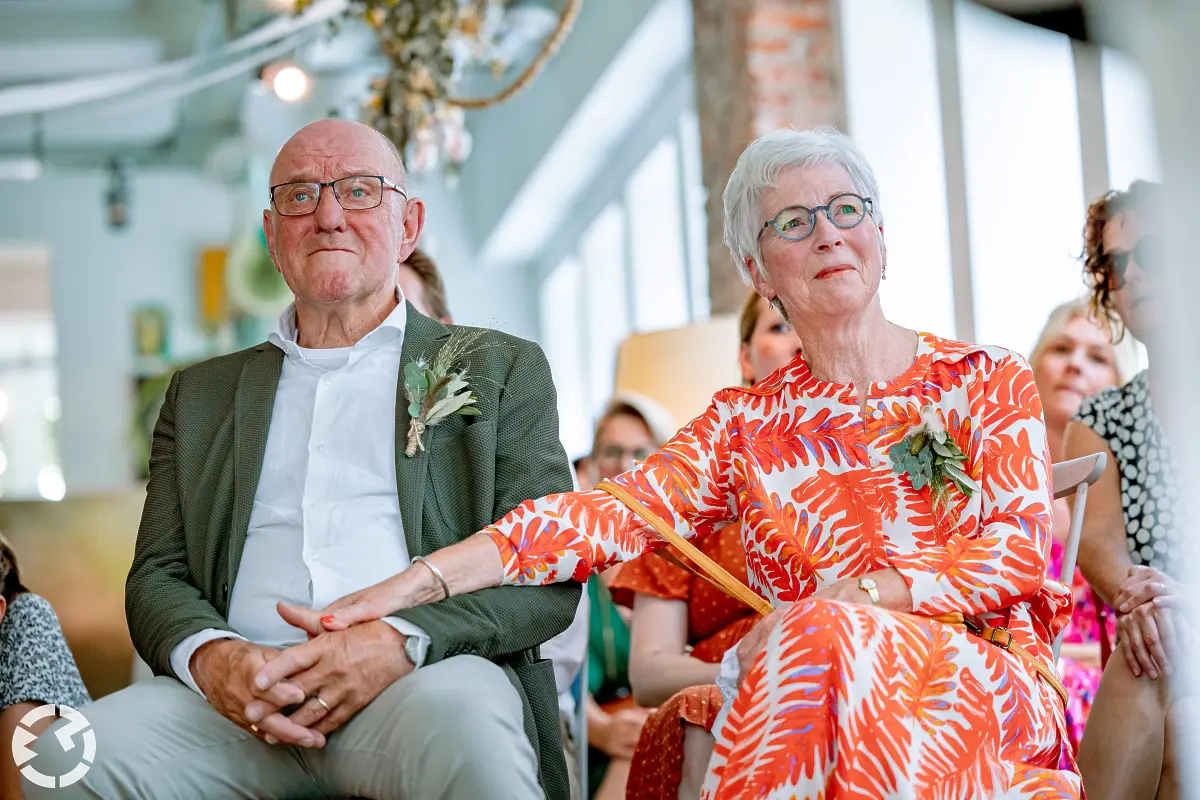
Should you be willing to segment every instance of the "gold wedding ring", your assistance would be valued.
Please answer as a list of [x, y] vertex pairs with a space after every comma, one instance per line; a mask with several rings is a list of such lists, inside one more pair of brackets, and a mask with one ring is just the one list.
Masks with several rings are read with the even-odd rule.
[[326, 713], [331, 713], [332, 709], [319, 695], [315, 694], [312, 697], [317, 703], [325, 709]]
[[249, 727], [252, 732], [256, 734], [260, 733], [259, 732], [259, 729], [257, 725], [252, 723]]

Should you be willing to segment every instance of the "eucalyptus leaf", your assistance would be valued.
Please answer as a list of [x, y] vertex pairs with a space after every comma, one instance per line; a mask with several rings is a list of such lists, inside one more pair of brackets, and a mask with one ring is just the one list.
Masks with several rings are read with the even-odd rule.
[[421, 402], [411, 402], [408, 407], [408, 412], [411, 417], [415, 418], [419, 416], [421, 408]]
[[935, 437], [932, 446], [932, 448], [935, 453], [943, 458], [949, 459], [954, 458], [954, 454], [951, 449]]
[[951, 478], [958, 482], [966, 484], [974, 484], [969, 475], [953, 462], [946, 462], [943, 466], [945, 473]]
[[919, 473], [910, 477], [912, 488], [919, 491], [924, 488], [930, 481], [922, 474]]
[[478, 408], [473, 405], [468, 405], [459, 409], [456, 413], [463, 416], [481, 416], [482, 412]]
[[470, 404], [474, 400], [470, 392], [457, 395], [453, 395], [439, 401], [431, 409], [429, 415], [429, 424], [433, 424], [441, 419], [454, 413], [464, 406]]

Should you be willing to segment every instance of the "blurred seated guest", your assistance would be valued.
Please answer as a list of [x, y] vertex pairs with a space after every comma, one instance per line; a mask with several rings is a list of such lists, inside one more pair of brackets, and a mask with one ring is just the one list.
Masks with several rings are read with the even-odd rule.
[[404, 297], [422, 314], [447, 324], [453, 323], [448, 303], [443, 279], [434, 261], [417, 246], [406, 260], [399, 265], [397, 280]]
[[[720, 683], [730, 687], [731, 704], [720, 725], [702, 792], [710, 798], [851, 796], [1079, 797], [1079, 776], [1058, 766], [1066, 736], [1063, 712], [1067, 694], [1053, 672], [1052, 639], [1070, 618], [1070, 591], [1046, 577], [1051, 538], [1050, 468], [1040, 402], [1026, 360], [999, 347], [952, 341], [901, 327], [885, 318], [878, 291], [886, 266], [883, 214], [873, 170], [847, 136], [828, 128], [771, 132], [746, 147], [724, 191], [726, 238], [740, 271], [795, 327], [804, 351], [789, 366], [752, 387], [722, 389], [708, 410], [634, 468], [590, 492], [557, 494], [528, 501], [491, 527], [432, 555], [454, 597], [500, 585], [529, 586], [580, 579], [668, 544], [681, 545], [740, 520], [750, 586], [777, 606], [723, 659]], [[411, 569], [308, 615], [330, 630], [342, 630], [391, 611], [442, 599], [446, 589], [419, 570]], [[291, 672], [295, 657], [286, 652], [260, 670], [269, 683]]]
[[[1123, 384], [1132, 369], [1135, 357], [1129, 346], [1115, 346], [1110, 340], [1109, 331], [1090, 320], [1086, 301], [1073, 300], [1058, 307], [1052, 312], [1031, 354], [1030, 363], [1042, 403], [1051, 462], [1063, 461], [1063, 436], [1066, 426], [1078, 411], [1083, 400], [1105, 389]], [[1071, 622], [1066, 628], [1057, 670], [1070, 696], [1066, 711], [1071, 757], [1076, 752], [1101, 675], [1098, 610], [1093, 601], [1093, 591], [1077, 567], [1072, 587], [1075, 603]], [[1055, 500], [1050, 575], [1056, 579], [1061, 572], [1065, 545], [1070, 529], [1070, 512], [1065, 499]], [[1112, 615], [1105, 615], [1106, 624], [1113, 625]], [[1110, 628], [1109, 641], [1116, 637]]]
[[[498, 332], [448, 326], [415, 311], [397, 285], [397, 266], [409, 256], [423, 228], [424, 204], [410, 196], [398, 151], [383, 135], [360, 123], [327, 118], [303, 127], [277, 153], [263, 222], [270, 253], [296, 299], [279, 317], [266, 343], [187, 368], [172, 377], [154, 434], [147, 496], [126, 592], [130, 636], [157, 676], [102, 699], [88, 709], [102, 754], [78, 784], [33, 795], [155, 798], [341, 796], [376, 798], [567, 798], [568, 792], [552, 664], [539, 658], [537, 647], [569, 626], [582, 592], [578, 582], [535, 592], [499, 589], [416, 609], [328, 635], [296, 615], [411, 566], [432, 570], [422, 559], [542, 492], [570, 490], [569, 463], [559, 441], [555, 394], [547, 361], [537, 345]], [[431, 418], [427, 401], [414, 421], [409, 402], [424, 394], [427, 373], [462, 373], [477, 415]], [[257, 670], [286, 651], [299, 661], [279, 685], [255, 684]], [[68, 759], [50, 727], [34, 747], [49, 768]]]
[[[651, 710], [640, 706], [632, 695], [628, 674], [630, 653], [629, 610], [614, 603], [609, 587], [619, 570], [612, 569], [588, 579], [587, 589], [590, 617], [588, 644], [588, 678], [587, 715], [589, 797], [608, 800], [625, 797], [630, 762], [644, 723]], [[591, 469], [589, 485], [614, 478], [649, 456], [674, 433], [675, 427], [668, 412], [649, 398], [630, 393], [616, 395], [607, 405], [596, 425], [593, 447], [588, 463]]]
[[[16, 800], [22, 796], [19, 770], [13, 758], [11, 744], [19, 722], [26, 713], [45, 704], [64, 705], [78, 709], [90, 703], [90, 698], [62, 633], [57, 616], [46, 599], [30, 592], [22, 583], [16, 555], [7, 540], [0, 533], [0, 797]], [[28, 726], [33, 733], [39, 734], [55, 720], [53, 714]]]
[[1120, 338], [1127, 330], [1146, 343], [1151, 366], [1118, 389], [1109, 389], [1085, 401], [1066, 431], [1065, 457], [1069, 459], [1100, 452], [1108, 454], [1107, 470], [1089, 492], [1078, 561], [1087, 580], [1117, 612], [1118, 648], [1106, 666], [1079, 750], [1078, 763], [1090, 798], [1130, 798], [1179, 797], [1176, 720], [1197, 711], [1194, 699], [1181, 699], [1171, 675], [1183, 659], [1179, 648], [1193, 646], [1192, 638], [1173, 608], [1183, 591], [1177, 581], [1182, 576], [1184, 515], [1178, 469], [1155, 409], [1159, 363], [1154, 328], [1163, 312], [1156, 270], [1161, 231], [1156, 228], [1157, 210], [1163, 201], [1155, 184], [1136, 182], [1126, 191], [1112, 191], [1089, 206], [1085, 231], [1085, 276], [1091, 288], [1090, 309], [1101, 319], [1111, 322]]
[[[617, 601], [633, 607], [630, 677], [635, 699], [641, 705], [658, 707], [646, 722], [631, 765], [627, 796], [631, 800], [652, 800], [697, 797], [715, 739], [710, 731], [723, 702], [716, 683], [721, 659], [760, 619], [753, 609], [708, 582], [652, 552], [621, 566], [612, 588]], [[739, 323], [740, 343], [739, 360], [745, 385], [750, 386], [787, 365], [800, 351], [800, 342], [792, 328], [767, 301], [752, 291], [742, 307]], [[699, 549], [744, 584], [747, 580], [746, 557], [739, 525], [734, 523], [700, 541]], [[666, 549], [685, 564], [687, 559], [673, 548]]]

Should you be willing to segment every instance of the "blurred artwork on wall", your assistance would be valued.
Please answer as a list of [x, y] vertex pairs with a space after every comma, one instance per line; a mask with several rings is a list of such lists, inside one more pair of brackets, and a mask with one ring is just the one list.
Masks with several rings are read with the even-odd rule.
[[158, 304], [145, 304], [135, 309], [133, 315], [135, 353], [138, 358], [167, 358], [169, 347], [167, 325], [167, 310]]

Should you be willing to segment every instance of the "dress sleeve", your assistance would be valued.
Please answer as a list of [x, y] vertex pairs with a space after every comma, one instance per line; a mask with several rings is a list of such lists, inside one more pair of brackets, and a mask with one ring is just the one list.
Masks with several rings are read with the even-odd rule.
[[612, 481], [628, 500], [621, 500], [602, 490], [554, 494], [526, 502], [484, 531], [498, 546], [504, 566], [504, 584], [542, 584], [572, 579], [584, 582], [589, 574], [626, 561], [666, 544], [646, 519], [652, 515], [687, 539], [706, 534], [736, 516], [728, 480], [730, 446], [726, 407], [719, 394], [709, 409], [674, 436], [667, 444], [637, 467]]
[[56, 615], [48, 601], [38, 595], [22, 594], [16, 598], [0, 626], [0, 710], [25, 702], [66, 705], [78, 709], [89, 703], [90, 698], [63, 635]]
[[1029, 365], [1018, 355], [1010, 353], [992, 365], [987, 374], [975, 378], [980, 388], [971, 387], [971, 416], [982, 432], [982, 455], [972, 471], [982, 490], [979, 524], [970, 532], [951, 535], [942, 545], [922, 548], [915, 553], [891, 556], [891, 564], [902, 574], [911, 591], [914, 613], [932, 615], [957, 611], [972, 615], [1000, 610], [1032, 597], [1043, 587], [1050, 547], [1052, 505], [1046, 435], [1041, 406]]

